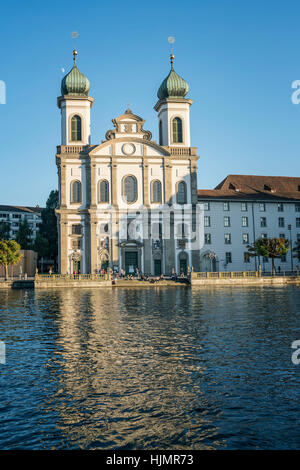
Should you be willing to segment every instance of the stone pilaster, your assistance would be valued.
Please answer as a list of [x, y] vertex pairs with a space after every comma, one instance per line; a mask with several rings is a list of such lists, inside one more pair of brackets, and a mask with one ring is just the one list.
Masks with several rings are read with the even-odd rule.
[[97, 238], [96, 234], [97, 226], [97, 219], [95, 215], [94, 214], [90, 216], [90, 273], [94, 274], [97, 270], [97, 259], [98, 255], [97, 244]]
[[60, 255], [60, 273], [63, 274], [67, 274], [68, 272], [69, 267], [68, 250], [68, 222], [66, 217], [61, 215], [60, 214], [59, 227], [59, 233]]

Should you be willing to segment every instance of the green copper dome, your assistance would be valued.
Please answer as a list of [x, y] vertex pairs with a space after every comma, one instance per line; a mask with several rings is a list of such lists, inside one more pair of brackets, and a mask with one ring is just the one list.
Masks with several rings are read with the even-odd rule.
[[187, 94], [189, 90], [188, 83], [178, 75], [175, 71], [173, 67], [173, 60], [175, 56], [171, 55], [171, 70], [167, 77], [163, 81], [158, 91], [157, 95], [160, 100], [167, 98], [184, 98], [186, 94]]
[[87, 77], [78, 70], [76, 63], [76, 59], [77, 51], [73, 50], [74, 60], [74, 65], [70, 72], [62, 79], [61, 86], [61, 95], [65, 95], [88, 96], [90, 87], [90, 83]]

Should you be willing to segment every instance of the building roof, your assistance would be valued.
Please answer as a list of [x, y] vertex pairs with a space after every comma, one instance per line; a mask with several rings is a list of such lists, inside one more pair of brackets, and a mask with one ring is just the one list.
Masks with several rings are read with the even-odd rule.
[[38, 206], [34, 207], [26, 206], [16, 206], [4, 205], [0, 205], [0, 211], [3, 212], [17, 212], [38, 213], [42, 213], [40, 212], [44, 209]]
[[225, 179], [218, 184], [213, 190], [198, 190], [198, 200], [207, 199], [236, 199], [241, 200], [245, 199], [252, 200], [264, 200], [275, 201], [279, 199], [293, 201], [300, 201], [300, 177], [267, 176], [257, 175], [228, 175]]
[[77, 67], [76, 62], [77, 51], [75, 50], [73, 51], [74, 59], [74, 63], [73, 67], [69, 73], [62, 79], [61, 86], [61, 95], [84, 96], [88, 96], [90, 87], [90, 83], [87, 77], [82, 73], [81, 73]]
[[173, 61], [174, 57], [171, 53], [170, 59], [171, 57], [171, 69], [167, 77], [163, 81], [158, 91], [157, 95], [160, 101], [166, 98], [184, 98], [187, 93], [188, 93], [189, 89], [188, 83], [176, 73], [173, 67]]

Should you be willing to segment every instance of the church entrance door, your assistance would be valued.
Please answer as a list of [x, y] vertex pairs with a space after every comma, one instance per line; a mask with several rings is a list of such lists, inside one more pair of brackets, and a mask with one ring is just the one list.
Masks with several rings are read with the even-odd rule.
[[73, 261], [73, 274], [79, 274], [81, 272], [80, 269], [80, 265], [81, 265], [80, 261], [74, 260]]
[[161, 274], [161, 260], [154, 260], [154, 272], [155, 276], [160, 276]]
[[138, 252], [136, 251], [126, 251], [125, 254], [125, 270], [126, 274], [132, 274], [134, 275], [138, 266]]
[[180, 273], [182, 273], [183, 272], [186, 276], [187, 272], [187, 260], [185, 259], [180, 259]]

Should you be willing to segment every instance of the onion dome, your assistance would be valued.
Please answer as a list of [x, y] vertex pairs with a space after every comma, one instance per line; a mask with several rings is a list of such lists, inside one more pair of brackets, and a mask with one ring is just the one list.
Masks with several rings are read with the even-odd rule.
[[188, 83], [178, 75], [175, 71], [173, 67], [174, 55], [172, 54], [170, 55], [171, 65], [171, 69], [169, 75], [165, 78], [160, 87], [158, 91], [157, 95], [160, 100], [167, 98], [184, 98], [186, 94], [187, 94], [189, 90]]
[[76, 62], [77, 51], [75, 50], [73, 51], [74, 63], [72, 70], [62, 79], [61, 86], [61, 94], [63, 95], [84, 96], [88, 96], [90, 87], [90, 83], [88, 79], [85, 75], [81, 73], [77, 67]]

